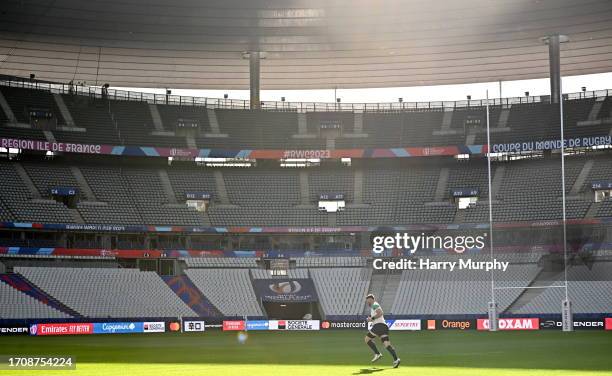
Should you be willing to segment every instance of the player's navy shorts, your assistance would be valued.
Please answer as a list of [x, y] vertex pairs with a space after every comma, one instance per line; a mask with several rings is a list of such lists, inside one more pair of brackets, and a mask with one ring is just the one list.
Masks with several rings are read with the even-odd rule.
[[371, 339], [375, 336], [381, 337], [385, 335], [388, 335], [389, 331], [389, 330], [388, 326], [384, 323], [377, 323], [372, 326], [373, 327], [369, 330], [368, 335]]

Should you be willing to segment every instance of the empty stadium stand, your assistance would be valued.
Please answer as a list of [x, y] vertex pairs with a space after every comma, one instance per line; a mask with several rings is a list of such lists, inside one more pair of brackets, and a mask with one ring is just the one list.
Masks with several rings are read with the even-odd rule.
[[[421, 314], [434, 315], [438, 314], [457, 315], [475, 313], [485, 314], [488, 303], [491, 299], [491, 278], [490, 273], [476, 270], [463, 270], [450, 272], [446, 270], [417, 270], [403, 272], [390, 312], [397, 315], [406, 314]], [[536, 263], [527, 263], [525, 264], [511, 264], [504, 274], [497, 273], [495, 277], [497, 279], [496, 286], [501, 287], [527, 287], [540, 270]], [[507, 290], [497, 290], [496, 297], [499, 311], [504, 312], [520, 295], [522, 289], [509, 289]], [[447, 256], [438, 256], [429, 258], [433, 261], [443, 261], [453, 259]], [[473, 261], [486, 261], [487, 256], [481, 256], [469, 255]]]
[[323, 311], [327, 316], [343, 316], [358, 315], [362, 313], [364, 309], [364, 297], [367, 295], [371, 273], [371, 269], [367, 268], [313, 268], [309, 270], [315, 284], [320, 301], [321, 307]]
[[62, 116], [60, 111], [55, 102], [52, 95], [49, 91], [41, 90], [34, 90], [17, 87], [2, 86], [1, 89], [4, 96], [7, 102], [10, 106], [17, 122], [25, 124], [30, 124], [30, 118], [29, 111], [36, 109], [43, 109], [52, 111], [58, 125], [62, 125], [66, 123]]
[[190, 278], [200, 291], [226, 316], [251, 316], [260, 317], [264, 315], [255, 295], [251, 281], [248, 269], [195, 269], [191, 268], [185, 270], [186, 275]]
[[31, 267], [16, 267], [15, 272], [22, 275], [49, 294], [84, 316], [89, 317], [161, 317], [196, 316], [194, 312], [181, 301], [155, 272], [144, 272], [134, 269], [101, 268]]
[[[331, 137], [336, 148], [354, 148], [463, 145], [471, 134], [474, 145], [486, 143], [485, 124], [485, 107], [479, 106], [408, 109], [390, 112], [383, 110], [363, 113], [361, 129], [356, 129], [354, 112], [310, 112], [306, 114], [306, 133], [299, 133], [297, 112], [280, 110], [257, 111], [236, 109], [213, 109], [219, 126], [218, 134], [211, 128], [207, 108], [185, 104], [157, 104], [163, 128], [162, 134], [156, 129], [147, 103], [137, 96], [127, 100], [71, 94], [61, 94], [66, 106], [74, 121], [74, 126], [67, 127], [56, 102], [49, 90], [21, 88], [19, 82], [7, 87], [5, 82], [1, 89], [19, 122], [29, 124], [26, 108], [39, 107], [51, 109], [60, 127], [51, 131], [57, 141], [126, 145], [188, 147], [186, 138], [175, 134], [177, 119], [188, 119], [197, 121], [199, 125], [194, 138], [197, 148], [255, 149], [324, 149]], [[545, 102], [531, 102], [527, 99], [524, 103], [491, 106], [490, 111], [493, 144], [553, 139], [559, 136], [559, 116], [558, 107]], [[610, 134], [610, 97], [604, 97], [600, 109], [593, 119], [589, 118], [597, 98], [574, 97], [566, 101], [564, 116], [566, 137], [601, 136]], [[0, 136], [46, 139], [39, 129], [10, 127], [0, 126]], [[339, 127], [339, 133], [328, 137], [320, 131], [331, 124]], [[507, 119], [500, 125], [502, 111], [508, 111]], [[469, 122], [478, 119], [474, 125]]]
[[[374, 162], [355, 167], [314, 167], [298, 173], [295, 169], [264, 167], [215, 169], [181, 166], [146, 165], [124, 161], [120, 165], [96, 164], [29, 159], [22, 161], [0, 161], [0, 174], [5, 180], [0, 189], [0, 219], [48, 223], [135, 224], [201, 226], [330, 226], [330, 216], [318, 210], [318, 194], [325, 192], [340, 192], [345, 195], [346, 209], [337, 213], [336, 225], [380, 225], [468, 223], [488, 222], [488, 194], [486, 161], [457, 162], [449, 160], [435, 161], [395, 161], [384, 164]], [[503, 168], [498, 188], [492, 197], [494, 221], [501, 222], [561, 219], [561, 171], [559, 158], [550, 157], [508, 162], [494, 162], [492, 172], [493, 177]], [[612, 179], [609, 156], [605, 154], [566, 157], [567, 218], [584, 218], [593, 204], [591, 182]], [[479, 201], [460, 213], [449, 192], [461, 188], [475, 188], [479, 190]], [[198, 212], [187, 207], [185, 194], [190, 191], [205, 191], [211, 194], [210, 206], [206, 212]], [[79, 193], [74, 210], [53, 199], [49, 189], [59, 187], [76, 187]], [[593, 217], [610, 217], [610, 202], [597, 204], [589, 215]], [[214, 174], [221, 175], [227, 202], [223, 202]], [[299, 173], [308, 177], [308, 192], [301, 191]], [[588, 163], [588, 173], [577, 183], [578, 176]], [[78, 181], [74, 170], [79, 171], [85, 181]], [[357, 174], [363, 177], [356, 186]], [[166, 174], [168, 185], [162, 179]]]
[[55, 309], [47, 305], [32, 297], [27, 295], [0, 281], [0, 319], [13, 319], [60, 318], [66, 318], [70, 316]]
[[26, 178], [20, 171], [22, 167], [12, 163], [3, 162], [0, 162], [0, 174], [3, 182], [0, 186], [0, 190], [1, 198], [5, 212], [10, 212], [12, 217], [21, 221], [34, 222], [63, 223], [73, 223], [74, 219], [64, 205], [42, 196], [40, 192], [32, 185], [28, 186], [22, 177]]
[[[573, 313], [609, 313], [612, 309], [612, 263], [605, 261], [595, 262], [592, 266], [580, 265], [570, 267], [568, 271], [568, 291], [572, 304]], [[565, 290], [562, 288], [545, 288], [537, 290], [539, 294], [524, 305], [515, 311], [515, 313], [523, 314], [546, 313], [557, 313], [560, 309], [560, 303], [565, 297]], [[563, 280], [558, 280], [551, 285], [563, 286]]]

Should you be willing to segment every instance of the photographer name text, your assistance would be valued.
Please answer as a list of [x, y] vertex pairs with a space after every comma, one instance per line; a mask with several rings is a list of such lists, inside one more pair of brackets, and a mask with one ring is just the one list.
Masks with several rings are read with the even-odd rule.
[[470, 258], [460, 259], [456, 261], [437, 261], [427, 258], [411, 259], [413, 258], [391, 259], [375, 258], [372, 263], [373, 268], [377, 270], [440, 270], [444, 271], [467, 270], [475, 270], [490, 271], [497, 270], [506, 272], [509, 262], [494, 259], [490, 261], [475, 261]]

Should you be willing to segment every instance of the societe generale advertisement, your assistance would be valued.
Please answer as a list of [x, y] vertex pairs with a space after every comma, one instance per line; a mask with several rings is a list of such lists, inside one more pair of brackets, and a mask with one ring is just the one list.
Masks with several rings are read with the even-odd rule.
[[299, 331], [316, 331], [320, 330], [320, 320], [269, 320], [269, 330], [276, 330]]
[[143, 325], [143, 332], [146, 333], [156, 333], [165, 332], [165, 322], [144, 322]]

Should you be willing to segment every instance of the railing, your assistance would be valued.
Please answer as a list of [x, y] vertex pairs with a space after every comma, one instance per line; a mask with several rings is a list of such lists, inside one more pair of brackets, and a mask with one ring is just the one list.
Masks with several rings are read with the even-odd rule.
[[[139, 101], [154, 104], [164, 104], [184, 106], [197, 106], [216, 109], [250, 109], [250, 101], [246, 100], [170, 95], [121, 90], [107, 89], [104, 96], [102, 87], [96, 87], [34, 81], [26, 79], [8, 79], [4, 76], [0, 81], [0, 85], [5, 86], [46, 90], [53, 93], [79, 95], [95, 98], [101, 98], [105, 97], [115, 100]], [[426, 110], [438, 110], [473, 107], [481, 107], [486, 105], [486, 99], [478, 99], [474, 100], [446, 101], [412, 102], [360, 103], [299, 102], [269, 101], [261, 101], [261, 110], [303, 112], [384, 112]], [[548, 102], [550, 97], [546, 95], [503, 98], [491, 98], [488, 103], [493, 106], [504, 105]], [[611, 93], [610, 89], [564, 94], [564, 100], [570, 100], [589, 98], [608, 97]]]

